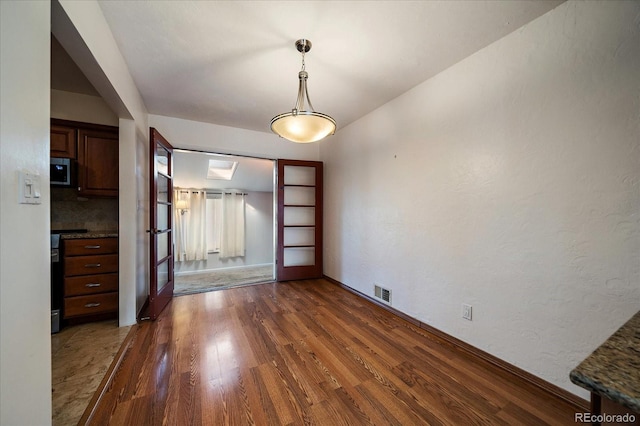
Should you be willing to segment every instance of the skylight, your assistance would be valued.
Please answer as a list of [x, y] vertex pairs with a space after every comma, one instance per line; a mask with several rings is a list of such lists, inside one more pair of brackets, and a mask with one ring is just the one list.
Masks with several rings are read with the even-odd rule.
[[230, 161], [209, 159], [209, 164], [207, 174], [207, 179], [224, 180], [230, 180], [232, 179], [238, 164], [238, 162], [234, 161]]

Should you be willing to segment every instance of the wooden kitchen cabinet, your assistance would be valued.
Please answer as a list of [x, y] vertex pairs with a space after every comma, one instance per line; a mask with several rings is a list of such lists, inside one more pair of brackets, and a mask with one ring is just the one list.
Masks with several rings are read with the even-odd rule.
[[65, 320], [94, 317], [117, 313], [119, 304], [118, 287], [118, 238], [82, 238], [76, 239], [63, 240], [64, 272], [64, 301], [63, 316]]
[[78, 195], [118, 197], [119, 176], [118, 171], [119, 162], [118, 149], [118, 133], [96, 130], [80, 129], [78, 133]]
[[66, 158], [77, 159], [77, 129], [73, 127], [52, 124], [50, 130], [50, 153], [51, 157], [60, 158]]
[[51, 148], [50, 153], [51, 157], [64, 157], [75, 159], [78, 187], [78, 195], [89, 197], [117, 197], [119, 186], [119, 131], [117, 127], [101, 125], [56, 119], [51, 119], [51, 129], [50, 134]]

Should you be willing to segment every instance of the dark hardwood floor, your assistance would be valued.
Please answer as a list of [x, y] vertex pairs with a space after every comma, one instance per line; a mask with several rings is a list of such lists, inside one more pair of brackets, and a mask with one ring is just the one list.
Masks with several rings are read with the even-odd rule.
[[156, 322], [145, 322], [138, 326], [110, 383], [94, 411], [87, 410], [81, 422], [98, 425], [278, 425], [301, 424], [334, 425], [386, 424], [405, 425], [429, 424], [436, 425], [544, 425], [574, 424], [575, 407], [544, 392], [497, 368], [458, 349], [367, 301], [325, 280], [312, 280], [257, 285], [175, 298]]

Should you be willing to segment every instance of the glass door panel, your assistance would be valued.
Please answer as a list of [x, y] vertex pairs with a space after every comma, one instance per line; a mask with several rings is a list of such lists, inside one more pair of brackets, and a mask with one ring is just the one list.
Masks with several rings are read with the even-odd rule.
[[315, 247], [284, 247], [283, 265], [284, 267], [301, 266], [313, 266], [315, 263]]
[[161, 292], [169, 283], [169, 263], [167, 258], [165, 261], [161, 262], [158, 266], [158, 291]]
[[169, 239], [169, 232], [163, 232], [165, 233], [160, 233], [156, 235], [158, 247], [157, 254], [157, 262], [159, 263], [163, 260], [169, 256], [171, 247], [170, 246], [171, 242]]
[[283, 218], [285, 226], [315, 226], [315, 207], [293, 207], [285, 206]]
[[169, 202], [169, 196], [170, 178], [162, 174], [158, 174], [157, 183], [157, 202], [161, 203], [165, 203]]
[[315, 187], [303, 187], [285, 186], [284, 191], [284, 204], [287, 206], [293, 205], [304, 206], [315, 206]]
[[315, 246], [315, 231], [314, 227], [290, 227], [284, 229], [283, 238], [283, 242], [285, 246]]
[[171, 216], [172, 206], [170, 205], [166, 205], [158, 204], [157, 219], [158, 217], [158, 229], [165, 230], [169, 228], [169, 217]]
[[284, 178], [283, 183], [286, 185], [303, 185], [316, 186], [316, 168], [313, 166], [291, 165], [285, 165], [283, 170], [284, 174]]
[[171, 155], [168, 149], [162, 144], [158, 143], [157, 145], [156, 164], [157, 172], [167, 176], [171, 175], [169, 168], [170, 159]]

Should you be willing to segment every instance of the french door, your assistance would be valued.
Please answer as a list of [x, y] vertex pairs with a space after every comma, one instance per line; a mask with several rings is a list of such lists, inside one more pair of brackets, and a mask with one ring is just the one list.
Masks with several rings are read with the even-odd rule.
[[150, 282], [148, 314], [151, 320], [155, 320], [173, 297], [174, 283], [173, 226], [172, 206], [173, 202], [173, 146], [154, 128], [150, 128], [150, 264]]
[[318, 278], [322, 277], [322, 237], [323, 185], [323, 162], [288, 160], [279, 159], [277, 163], [277, 205], [277, 280], [281, 281]]

